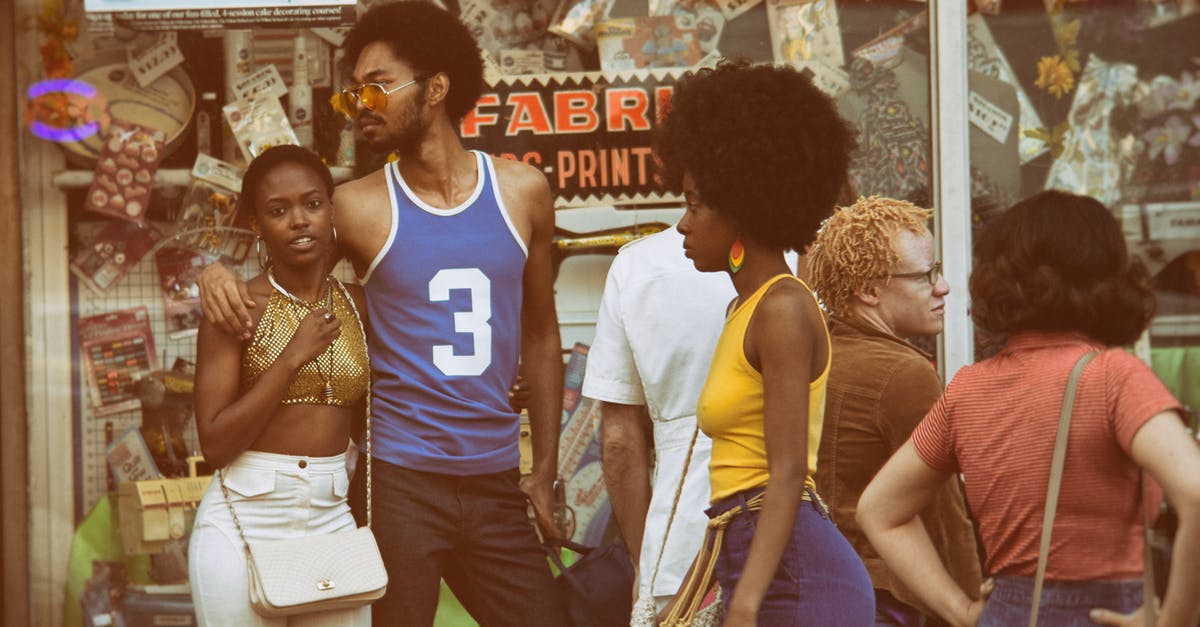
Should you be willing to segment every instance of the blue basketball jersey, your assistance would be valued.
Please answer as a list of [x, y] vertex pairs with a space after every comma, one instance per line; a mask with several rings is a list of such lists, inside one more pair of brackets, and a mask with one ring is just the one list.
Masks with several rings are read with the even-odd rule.
[[528, 250], [515, 228], [500, 194], [491, 157], [476, 151], [477, 185], [467, 201], [451, 209], [433, 208], [419, 199], [403, 180], [396, 162], [384, 167], [393, 212], [387, 241], [362, 278], [370, 317], [369, 345], [373, 378], [373, 455], [381, 459], [417, 471], [462, 475], [502, 472], [518, 467], [518, 419], [509, 406], [507, 394], [516, 377], [520, 348], [522, 281]]

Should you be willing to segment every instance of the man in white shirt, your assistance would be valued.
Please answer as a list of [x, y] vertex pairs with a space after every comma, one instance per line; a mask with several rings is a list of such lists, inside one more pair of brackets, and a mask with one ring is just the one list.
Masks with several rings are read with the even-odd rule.
[[[622, 247], [610, 268], [599, 312], [595, 337], [589, 352], [581, 394], [602, 402], [601, 444], [603, 470], [611, 505], [624, 541], [638, 567], [637, 599], [631, 625], [652, 625], [654, 616], [677, 591], [703, 540], [707, 519], [703, 511], [709, 504], [708, 467], [712, 442], [696, 428], [695, 408], [724, 319], [725, 308], [735, 295], [731, 283], [720, 273], [699, 273], [683, 254], [682, 237], [673, 227]], [[651, 470], [651, 448], [656, 462]]]

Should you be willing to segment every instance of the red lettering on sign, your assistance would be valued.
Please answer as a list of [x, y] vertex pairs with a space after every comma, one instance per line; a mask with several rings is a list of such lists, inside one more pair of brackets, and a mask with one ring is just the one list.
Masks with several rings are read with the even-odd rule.
[[626, 130], [626, 122], [629, 126], [629, 130], [640, 131], [647, 131], [652, 128], [648, 116], [649, 100], [645, 89], [633, 87], [634, 88], [614, 88], [606, 91], [606, 108], [607, 114], [606, 127], [609, 132], [621, 131]]
[[494, 112], [482, 112], [480, 107], [491, 107], [500, 105], [499, 97], [495, 94], [484, 94], [478, 100], [475, 108], [466, 115], [460, 124], [460, 133], [462, 137], [479, 137], [481, 125], [495, 125], [500, 117]]
[[554, 93], [555, 121], [555, 133], [587, 133], [597, 131], [599, 124], [599, 116], [596, 111], [597, 98], [594, 92], [587, 90], [574, 90]]
[[[557, 154], [557, 165], [558, 187], [563, 190], [569, 186], [581, 189], [618, 187], [632, 185], [642, 186], [650, 183], [649, 163], [652, 153], [652, 148], [643, 146], [630, 148], [611, 148], [568, 150], [560, 150]], [[636, 175], [632, 172], [636, 161]]]
[[596, 187], [596, 169], [597, 163], [595, 151], [591, 150], [580, 150], [578, 155], [579, 165], [579, 185], [581, 188]]
[[613, 185], [628, 185], [630, 181], [629, 154], [628, 148], [624, 148], [611, 151], [612, 173]]
[[646, 165], [647, 158], [652, 154], [652, 149], [648, 147], [637, 147], [631, 149], [638, 163], [638, 180], [640, 184], [644, 184], [647, 180]]
[[540, 94], [533, 92], [510, 93], [505, 103], [512, 108], [512, 114], [506, 130], [506, 136], [514, 136], [523, 131], [529, 131], [537, 135], [548, 134], [552, 133], [550, 119]]
[[569, 151], [559, 150], [557, 158], [558, 186], [559, 190], [565, 188], [568, 180], [574, 176], [576, 168], [576, 161], [574, 153]]

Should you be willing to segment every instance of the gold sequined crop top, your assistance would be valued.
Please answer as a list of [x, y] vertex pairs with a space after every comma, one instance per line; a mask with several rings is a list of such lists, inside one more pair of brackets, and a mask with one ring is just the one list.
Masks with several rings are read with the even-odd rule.
[[[365, 396], [369, 382], [369, 365], [365, 340], [353, 305], [337, 279], [331, 276], [332, 286], [333, 313], [342, 323], [341, 332], [328, 349], [301, 367], [293, 379], [283, 400], [282, 404], [307, 404], [349, 406]], [[243, 391], [252, 386], [280, 355], [295, 333], [302, 319], [314, 310], [325, 307], [326, 298], [309, 304], [273, 289], [252, 340], [245, 345], [242, 355], [241, 382]]]

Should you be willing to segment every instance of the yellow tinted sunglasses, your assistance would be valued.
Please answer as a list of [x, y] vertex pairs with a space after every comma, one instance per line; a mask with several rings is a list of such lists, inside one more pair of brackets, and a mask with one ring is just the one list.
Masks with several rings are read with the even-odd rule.
[[382, 111], [386, 109], [388, 96], [400, 90], [423, 80], [426, 76], [420, 76], [387, 90], [384, 83], [366, 83], [334, 93], [329, 100], [334, 111], [340, 113], [349, 119], [354, 119], [357, 114], [356, 102], [361, 102], [366, 109], [373, 111]]

